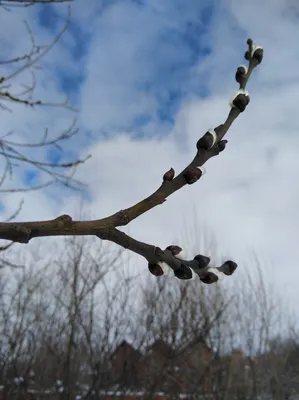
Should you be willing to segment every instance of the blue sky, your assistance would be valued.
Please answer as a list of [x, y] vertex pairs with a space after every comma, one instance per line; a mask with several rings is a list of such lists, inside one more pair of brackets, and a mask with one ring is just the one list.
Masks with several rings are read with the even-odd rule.
[[[228, 112], [228, 101], [237, 88], [234, 77], [236, 67], [244, 62], [246, 39], [250, 36], [265, 49], [265, 58], [260, 68], [255, 71], [249, 84], [251, 103], [229, 132], [227, 151], [207, 164], [207, 174], [199, 184], [188, 187], [171, 197], [166, 203], [131, 224], [128, 231], [137, 238], [162, 247], [182, 238], [194, 225], [207, 227], [214, 235], [221, 252], [241, 262], [240, 275], [246, 266], [249, 254], [253, 248], [275, 279], [280, 291], [288, 284], [289, 302], [298, 300], [296, 280], [298, 276], [299, 190], [296, 184], [299, 161], [298, 110], [299, 90], [298, 5], [291, 0], [211, 1], [181, 0], [116, 1], [78, 0], [73, 3], [70, 27], [60, 41], [41, 62], [43, 69], [38, 71], [35, 98], [47, 101], [62, 101], [67, 93], [71, 96], [71, 103], [80, 110], [77, 115], [80, 134], [64, 145], [65, 151], [62, 155], [56, 150], [40, 150], [31, 155], [53, 160], [59, 157], [64, 161], [75, 155], [82, 157], [90, 153], [93, 158], [79, 169], [77, 177], [88, 185], [88, 196], [83, 206], [92, 216], [99, 218], [139, 201], [157, 188], [165, 171], [172, 167], [178, 172], [194, 155], [196, 141], [205, 131], [222, 123]], [[62, 26], [66, 15], [66, 5], [57, 4], [19, 9], [0, 15], [3, 33], [0, 44], [0, 58], [19, 55], [29, 48], [30, 42], [22, 20], [27, 19], [38, 44], [49, 43]], [[13, 105], [13, 113], [2, 112], [2, 131], [13, 130], [18, 140], [33, 140], [42, 136], [45, 126], [54, 137], [69, 125], [74, 115], [70, 111], [51, 107], [33, 110]], [[55, 217], [61, 213], [77, 213], [82, 195], [57, 187], [26, 195], [20, 219], [45, 219]], [[20, 186], [43, 180], [42, 176], [29, 169], [16, 174], [10, 184]], [[4, 217], [10, 214], [19, 202], [21, 195], [2, 196], [0, 210]], [[12, 83], [14, 91], [30, 77], [24, 73]], [[187, 247], [191, 249], [196, 245], [197, 238], [189, 233]], [[143, 261], [133, 255], [132, 261], [140, 268]], [[0, 75], [7, 73], [4, 65]], [[293, 282], [288, 281], [288, 276], [294, 276]]]
[[[212, 51], [208, 40], [215, 5], [213, 1], [203, 2], [189, 1], [163, 2], [163, 7], [158, 3], [147, 1], [142, 2], [132, 1], [117, 1], [105, 6], [96, 8], [95, 13], [86, 25], [72, 19], [67, 33], [71, 40], [62, 39], [61, 43], [70, 58], [70, 63], [78, 63], [80, 67], [70, 71], [63, 65], [55, 65], [55, 78], [60, 90], [72, 94], [72, 99], [77, 98], [87, 74], [85, 60], [88, 53], [93, 51], [94, 47], [104, 47], [100, 55], [99, 67], [105, 68], [105, 46], [109, 47], [111, 57], [114, 57], [116, 62], [111, 79], [127, 83], [140, 95], [145, 93], [155, 101], [156, 107], [154, 116], [151, 109], [138, 112], [133, 120], [123, 122], [118, 128], [135, 130], [139, 128], [141, 136], [143, 126], [153, 119], [171, 124], [183, 98], [191, 93], [205, 97], [209, 93], [204, 79], [200, 80], [195, 84], [192, 80], [192, 68]], [[41, 5], [34, 10], [37, 15], [37, 21], [42, 28], [54, 34], [63, 20], [56, 4], [45, 7]], [[128, 42], [132, 44], [130, 48], [132, 59], [128, 59], [126, 64], [117, 63], [118, 53], [122, 51], [118, 46], [126, 46]], [[96, 24], [100, 27], [95, 43], [88, 24]], [[107, 130], [114, 128], [109, 123]], [[109, 74], [106, 68], [102, 74]]]

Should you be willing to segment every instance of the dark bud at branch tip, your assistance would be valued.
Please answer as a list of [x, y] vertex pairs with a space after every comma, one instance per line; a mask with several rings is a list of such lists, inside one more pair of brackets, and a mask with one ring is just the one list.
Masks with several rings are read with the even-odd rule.
[[258, 63], [259, 65], [262, 62], [263, 58], [263, 49], [259, 48], [255, 50], [253, 54], [252, 58], [256, 60]]
[[199, 254], [194, 257], [194, 261], [195, 259], [198, 263], [199, 268], [203, 268], [207, 267], [210, 262], [210, 258]]
[[206, 277], [200, 279], [203, 283], [207, 284], [211, 284], [217, 282], [218, 280], [218, 276], [211, 272], [208, 272]]
[[150, 264], [149, 262], [148, 267], [149, 271], [154, 275], [156, 276], [160, 276], [164, 275], [164, 273], [160, 265], [158, 264]]
[[250, 38], [247, 39], [247, 44], [248, 46], [252, 46], [253, 44], [253, 40]]
[[196, 146], [198, 150], [201, 149], [209, 150], [211, 147], [213, 143], [213, 136], [210, 132], [206, 132], [197, 142]]
[[166, 248], [166, 249], [171, 251], [172, 255], [175, 256], [179, 254], [182, 250], [182, 248], [176, 245], [171, 245], [167, 247]]
[[167, 171], [163, 176], [163, 181], [169, 181], [173, 180], [175, 172], [173, 168], [169, 168], [171, 169]]
[[223, 140], [219, 142], [218, 147], [219, 151], [221, 152], [225, 149], [227, 142], [227, 140]]
[[187, 170], [184, 174], [185, 179], [187, 184], [192, 184], [196, 182], [202, 175], [202, 171], [200, 169], [196, 168], [192, 168], [192, 169]]
[[249, 103], [250, 99], [249, 96], [247, 96], [243, 94], [239, 94], [234, 100], [233, 103], [235, 107], [239, 109], [240, 112], [243, 112], [246, 108], [246, 107]]
[[226, 261], [223, 265], [223, 266], [227, 266], [228, 268], [222, 271], [226, 275], [232, 275], [237, 268], [238, 265], [234, 262], [230, 260]]

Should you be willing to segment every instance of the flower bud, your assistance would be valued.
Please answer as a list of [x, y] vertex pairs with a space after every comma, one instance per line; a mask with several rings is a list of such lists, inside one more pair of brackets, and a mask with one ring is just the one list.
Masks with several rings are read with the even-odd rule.
[[172, 255], [179, 259], [183, 260], [187, 260], [187, 252], [180, 247], [176, 245], [171, 245], [166, 248], [166, 249], [171, 251]]
[[174, 271], [174, 274], [177, 278], [185, 280], [193, 279], [194, 277], [194, 272], [191, 268], [184, 264], [181, 264], [181, 266], [178, 270]]
[[159, 261], [157, 264], [161, 267], [162, 270], [164, 275], [166, 275], [170, 276], [174, 274], [174, 271], [173, 270], [167, 263]]
[[236, 81], [241, 84], [243, 81], [247, 73], [247, 71], [248, 71], [246, 66], [242, 65], [238, 67], [236, 72], [235, 77]]
[[244, 58], [249, 61], [251, 58], [251, 53], [248, 51], [246, 51], [244, 55]]
[[234, 261], [228, 260], [222, 266], [222, 270], [225, 275], [232, 275], [238, 266]]
[[199, 167], [188, 169], [184, 174], [185, 179], [187, 184], [192, 184], [196, 182], [201, 176], [205, 174], [206, 171], [204, 167], [203, 167], [197, 166]]
[[164, 275], [164, 273], [160, 265], [156, 264], [153, 264], [149, 263], [148, 266], [148, 268], [150, 272], [151, 273], [156, 276], [160, 276]]
[[252, 54], [252, 58], [256, 60], [258, 63], [259, 65], [262, 62], [263, 58], [263, 48], [260, 46], [255, 46], [255, 48], [253, 50]]
[[224, 273], [217, 268], [212, 267], [207, 270], [209, 271], [207, 272], [212, 273], [218, 277], [218, 281], [222, 280], [224, 277], [225, 276]]
[[200, 255], [196, 255], [194, 258], [198, 263], [199, 268], [203, 268], [207, 267], [210, 262], [210, 258], [199, 254]]
[[202, 278], [200, 278], [201, 281], [206, 284], [210, 284], [214, 283], [218, 281], [218, 276], [216, 275], [212, 272], [207, 272], [207, 273], [206, 277]]
[[171, 267], [166, 263], [161, 261], [157, 262], [159, 263], [153, 264], [149, 263], [148, 266], [149, 271], [154, 275], [156, 276], [169, 275], [173, 275], [173, 271]]
[[201, 148], [206, 150], [210, 150], [213, 147], [217, 140], [217, 135], [215, 131], [216, 130], [210, 129], [198, 140], [196, 145], [198, 150]]
[[218, 148], [221, 153], [225, 148], [227, 143], [227, 140], [223, 140], [218, 143]]
[[174, 169], [172, 168], [170, 168], [163, 176], [163, 181], [169, 181], [173, 180], [175, 173]]
[[230, 106], [233, 107], [238, 108], [240, 112], [243, 112], [248, 104], [249, 104], [250, 98], [248, 94], [248, 92], [243, 89], [240, 89], [233, 95], [230, 101]]

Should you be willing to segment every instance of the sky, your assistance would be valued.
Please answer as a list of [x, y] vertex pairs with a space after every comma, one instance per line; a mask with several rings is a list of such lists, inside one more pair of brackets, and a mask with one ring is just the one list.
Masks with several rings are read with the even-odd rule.
[[[229, 98], [238, 89], [234, 77], [237, 66], [245, 63], [244, 56], [248, 36], [264, 48], [264, 60], [251, 77], [247, 87], [252, 101], [227, 134], [228, 145], [225, 151], [205, 164], [208, 173], [197, 183], [184, 188], [169, 198], [167, 202], [137, 219], [123, 229], [135, 238], [163, 248], [174, 243], [189, 249], [191, 259], [196, 254], [205, 252], [204, 236], [212, 234], [218, 250], [209, 249], [211, 258], [216, 262], [226, 256], [238, 262], [239, 268], [231, 279], [236, 279], [246, 268], [253, 269], [251, 254], [256, 254], [268, 275], [275, 283], [282, 296], [292, 305], [299, 301], [297, 288], [299, 251], [299, 186], [296, 182], [299, 169], [299, 68], [298, 26], [299, 6], [295, 0], [203, 0], [101, 0], [78, 0], [73, 3], [70, 26], [59, 42], [39, 63], [43, 68], [36, 71], [37, 83], [34, 98], [50, 102], [61, 102], [69, 94], [71, 104], [78, 109], [78, 113], [56, 107], [27, 108], [19, 105], [10, 105], [13, 113], [0, 109], [2, 121], [1, 134], [13, 131], [14, 140], [34, 140], [42, 136], [46, 126], [53, 137], [68, 127], [75, 115], [78, 120], [79, 134], [65, 144], [63, 155], [53, 149], [34, 150], [30, 155], [52, 160], [67, 160], [71, 157], [91, 154], [92, 158], [78, 169], [76, 177], [88, 186], [83, 194], [57, 186], [25, 194], [0, 194], [0, 215], [2, 220], [13, 212], [23, 197], [24, 204], [18, 220], [38, 220], [54, 218], [63, 213], [77, 216], [80, 205], [91, 218], [101, 218], [134, 204], [149, 195], [160, 185], [163, 174], [172, 166], [178, 173], [194, 156], [196, 142], [207, 130], [223, 123], [229, 111]], [[24, 24], [26, 19], [37, 44], [48, 44], [63, 26], [67, 10], [66, 4], [58, 4], [0, 10], [1, 25], [0, 56], [2, 60], [23, 54], [30, 49], [30, 39]], [[29, 168], [15, 174], [10, 185], [27, 186], [44, 178]], [[26, 71], [10, 82], [14, 91], [31, 78]], [[133, 254], [130, 262], [139, 270], [149, 275], [144, 260]], [[1, 77], [10, 71], [10, 66], [0, 65]], [[28, 252], [34, 246], [33, 241], [25, 248]], [[41, 245], [46, 238], [34, 240]]]

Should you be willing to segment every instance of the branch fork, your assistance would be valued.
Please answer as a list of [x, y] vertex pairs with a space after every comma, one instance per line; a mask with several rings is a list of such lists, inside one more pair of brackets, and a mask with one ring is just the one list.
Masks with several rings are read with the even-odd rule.
[[204, 255], [198, 254], [192, 259], [188, 260], [181, 247], [176, 245], [170, 245], [164, 250], [152, 245], [141, 242], [129, 236], [116, 228], [126, 225], [151, 209], [165, 202], [168, 197], [186, 185], [194, 184], [205, 174], [204, 164], [211, 158], [218, 155], [225, 150], [227, 143], [223, 138], [236, 118], [246, 109], [250, 101], [249, 95], [245, 88], [254, 68], [260, 64], [263, 58], [263, 51], [262, 47], [254, 45], [252, 39], [247, 40], [248, 49], [245, 54], [245, 58], [248, 62], [248, 66], [241, 65], [236, 69], [235, 78], [240, 87], [230, 100], [230, 111], [224, 123], [206, 132], [196, 143], [197, 151], [193, 159], [185, 169], [176, 175], [173, 167], [164, 173], [160, 187], [148, 197], [127, 209], [118, 212], [105, 218], [91, 221], [73, 221], [69, 215], [63, 215], [53, 220], [47, 221], [22, 222], [18, 223], [12, 222], [0, 222], [0, 238], [21, 243], [28, 243], [32, 238], [36, 237], [62, 235], [97, 235], [100, 239], [111, 241], [142, 256], [147, 260], [149, 270], [154, 276], [173, 275], [179, 279], [192, 281], [199, 278], [202, 283], [209, 284], [216, 282], [226, 276], [232, 275], [237, 268], [237, 264], [233, 260], [228, 260], [218, 267], [210, 266], [210, 258]]

